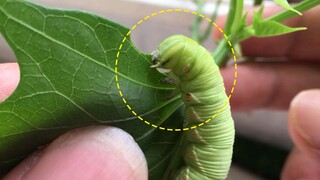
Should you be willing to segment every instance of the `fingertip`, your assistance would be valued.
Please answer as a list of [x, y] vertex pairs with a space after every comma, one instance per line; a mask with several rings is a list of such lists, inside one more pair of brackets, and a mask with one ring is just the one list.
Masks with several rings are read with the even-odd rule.
[[97, 126], [92, 126], [73, 130], [63, 135], [50, 144], [32, 168], [27, 171], [22, 177], [24, 179], [46, 179], [49, 177], [53, 179], [137, 179], [148, 179], [146, 161], [143, 153], [130, 135], [121, 129], [113, 127]]
[[318, 135], [320, 128], [320, 121], [319, 119], [320, 115], [319, 111], [320, 103], [320, 90], [316, 89], [309, 90], [303, 91], [296, 96], [292, 101], [290, 105], [289, 112], [289, 131], [297, 147], [291, 153], [288, 158], [284, 167], [281, 175], [281, 179], [287, 180], [296, 179], [320, 179], [320, 172], [319, 168], [320, 164], [320, 138]]
[[320, 114], [320, 90], [313, 89], [315, 90], [307, 90], [300, 93], [294, 98], [290, 105], [289, 114], [289, 130], [294, 142], [300, 150], [316, 159], [320, 160], [320, 138], [319, 134], [320, 128], [320, 118], [319, 120]]

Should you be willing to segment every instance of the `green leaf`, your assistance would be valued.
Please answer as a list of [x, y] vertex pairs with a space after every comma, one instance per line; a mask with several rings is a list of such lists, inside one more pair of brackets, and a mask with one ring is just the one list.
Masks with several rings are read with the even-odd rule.
[[[20, 82], [15, 92], [0, 105], [0, 177], [2, 176], [22, 159], [42, 145], [48, 143], [58, 136], [67, 131], [74, 128], [96, 124], [106, 124], [119, 127], [127, 131], [133, 136], [145, 153], [149, 166], [151, 179], [160, 179], [166, 167], [179, 133], [165, 132], [148, 126], [133, 115], [122, 101], [115, 83], [115, 60], [119, 46], [129, 29], [120, 25], [97, 16], [77, 11], [66, 11], [49, 9], [23, 1], [15, 0], [1, 0], [0, 5], [0, 31], [13, 50], [19, 63], [21, 74]], [[179, 97], [169, 98], [174, 87], [160, 81], [166, 77], [151, 67], [150, 56], [142, 53], [134, 47], [129, 38], [123, 44], [118, 67], [120, 85], [124, 96], [134, 111], [152, 123], [169, 127], [180, 127], [182, 123], [180, 113], [170, 116], [174, 112], [183, 104]]]
[[248, 12], [244, 13], [241, 19], [241, 21], [240, 25], [238, 29], [238, 32], [243, 32], [245, 28], [247, 25], [247, 18]]
[[259, 9], [259, 11], [258, 12], [254, 12], [253, 14], [253, 18], [252, 21], [253, 25], [256, 24], [257, 24], [263, 21], [263, 14], [264, 6], [262, 5]]
[[287, 0], [274, 0], [274, 2], [275, 2], [283, 7], [288, 10], [290, 10], [300, 15], [302, 15], [300, 12], [291, 7]]
[[243, 16], [242, 15], [241, 25], [241, 29], [242, 29], [247, 26], [247, 20], [248, 12], [245, 12]]
[[246, 34], [251, 33], [251, 35], [261, 37], [265, 37], [279, 35], [285, 34], [293, 32], [302, 30], [306, 30], [306, 28], [302, 27], [292, 28], [275, 21], [269, 20], [264, 20], [262, 14], [263, 16], [263, 7], [262, 5], [258, 12], [254, 12], [253, 17], [252, 24], [253, 29], [243, 32], [243, 34], [248, 33]]
[[275, 21], [264, 21], [254, 25], [254, 35], [259, 37], [263, 37], [279, 35], [285, 34], [298, 31], [305, 30], [308, 28], [302, 27], [292, 28], [284, 25]]

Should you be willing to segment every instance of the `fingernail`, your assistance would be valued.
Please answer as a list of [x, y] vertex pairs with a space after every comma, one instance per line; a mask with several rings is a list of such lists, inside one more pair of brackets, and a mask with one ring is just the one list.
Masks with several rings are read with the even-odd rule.
[[[125, 164], [130, 166], [133, 174], [130, 174], [133, 176], [129, 179], [136, 179], [133, 177], [140, 177], [137, 179], [145, 179], [141, 177], [147, 177], [147, 166], [146, 161], [144, 155], [139, 146], [134, 140], [131, 135], [119, 128], [114, 127], [110, 126], [92, 126], [90, 127], [80, 128], [67, 133], [53, 142], [51, 146], [54, 146], [62, 148], [80, 142], [78, 141], [88, 142], [92, 143], [98, 147], [103, 148], [108, 153], [114, 153], [114, 157], [118, 156], [122, 159], [117, 158], [120, 160], [123, 160]], [[117, 171], [122, 171], [119, 169], [114, 169]], [[119, 172], [121, 176], [122, 173]]]
[[300, 93], [294, 98], [291, 104], [290, 108], [289, 119], [293, 121], [292, 122], [293, 126], [300, 135], [301, 137], [305, 139], [306, 142], [314, 148], [319, 149], [320, 149], [320, 138], [319, 134], [320, 130], [320, 90], [308, 90]]
[[67, 179], [147, 179], [148, 175], [146, 160], [142, 151], [129, 134], [119, 128], [107, 126], [92, 126], [90, 127], [80, 128], [69, 132], [61, 136], [48, 146], [41, 157], [34, 166], [28, 170], [21, 179], [58, 179], [62, 180]]

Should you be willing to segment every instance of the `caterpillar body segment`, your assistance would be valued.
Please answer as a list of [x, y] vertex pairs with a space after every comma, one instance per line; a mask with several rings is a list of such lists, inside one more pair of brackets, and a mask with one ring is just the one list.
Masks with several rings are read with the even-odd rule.
[[182, 35], [174, 35], [164, 40], [159, 46], [153, 56], [154, 67], [170, 69], [179, 80], [177, 87], [185, 104], [185, 118], [184, 127], [188, 127], [197, 126], [197, 128], [184, 132], [186, 137], [187, 142], [183, 154], [185, 165], [176, 174], [175, 179], [186, 180], [202, 180], [225, 179], [229, 170], [231, 162], [234, 139], [234, 126], [227, 95], [226, 95], [222, 77], [220, 76], [219, 68], [215, 63], [210, 53], [196, 42], [189, 38]]

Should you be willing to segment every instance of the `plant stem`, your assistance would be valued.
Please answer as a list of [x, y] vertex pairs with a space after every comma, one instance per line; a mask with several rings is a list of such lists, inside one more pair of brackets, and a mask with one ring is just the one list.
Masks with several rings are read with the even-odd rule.
[[[202, 20], [203, 19], [199, 16], [196, 16], [192, 23], [191, 30], [191, 35], [192, 39], [193, 39], [198, 42], [199, 42], [200, 36], [200, 24]], [[195, 2], [197, 6], [197, 12], [200, 14], [202, 14], [204, 5], [204, 0], [194, 0], [194, 4]]]
[[226, 64], [227, 60], [225, 60], [226, 56], [228, 53], [227, 41], [223, 38], [219, 43], [218, 47], [216, 49], [213, 53], [212, 55], [216, 63], [219, 67], [223, 67]]
[[254, 6], [257, 6], [262, 4], [263, 0], [254, 0]]
[[[224, 33], [228, 35], [229, 36], [229, 40], [232, 40], [230, 36], [232, 34], [230, 33], [235, 33], [238, 29], [241, 23], [242, 14], [244, 2], [244, 0], [231, 0], [230, 3], [230, 7], [226, 24], [225, 25]], [[226, 63], [226, 56], [229, 48], [228, 47], [227, 40], [223, 38], [220, 42], [217, 48], [214, 52], [212, 56], [213, 56], [218, 66], [224, 66]]]
[[230, 3], [230, 7], [228, 16], [226, 24], [225, 23], [224, 33], [228, 35], [231, 33], [235, 32], [238, 28], [241, 21], [243, 8], [244, 2], [244, 0], [231, 0]]
[[238, 0], [231, 0], [230, 2], [230, 6], [228, 7], [230, 7], [226, 23], [224, 29], [225, 33], [228, 34], [230, 33], [233, 21], [234, 21], [234, 19], [236, 8], [237, 3], [235, 2]]
[[[213, 24], [211, 23], [209, 23], [206, 29], [206, 30], [202, 36], [200, 37], [199, 42], [201, 44], [206, 40], [211, 33]], [[215, 8], [211, 16], [211, 20], [214, 21], [216, 20], [219, 8], [221, 4], [222, 0], [217, 0], [216, 5], [215, 3]]]
[[235, 8], [236, 10], [235, 15], [231, 29], [231, 33], [237, 33], [239, 28], [241, 24], [242, 15], [243, 11], [244, 4], [244, 0], [237, 0], [236, 8]]

